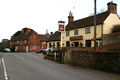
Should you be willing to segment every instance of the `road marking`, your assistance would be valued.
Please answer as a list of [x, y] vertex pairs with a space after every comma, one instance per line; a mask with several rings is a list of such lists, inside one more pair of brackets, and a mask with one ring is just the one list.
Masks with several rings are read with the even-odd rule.
[[0, 63], [1, 65], [1, 60], [2, 60], [0, 57]]
[[8, 80], [8, 77], [6, 67], [3, 57], [2, 59], [3, 66], [4, 68], [4, 72], [5, 80]]

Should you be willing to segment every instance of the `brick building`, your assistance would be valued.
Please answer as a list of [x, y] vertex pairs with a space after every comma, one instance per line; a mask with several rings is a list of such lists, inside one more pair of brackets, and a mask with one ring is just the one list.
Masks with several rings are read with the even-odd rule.
[[49, 39], [51, 35], [47, 34], [43, 35], [44, 34], [41, 34], [39, 35], [41, 40], [40, 45], [41, 43], [41, 49], [46, 49], [47, 47], [47, 42]]
[[29, 28], [23, 28], [22, 30], [15, 33], [11, 38], [10, 43], [10, 47], [13, 51], [20, 52], [34, 52], [41, 49], [41, 43], [40, 45], [41, 40], [40, 39], [40, 35], [36, 32], [33, 30]]

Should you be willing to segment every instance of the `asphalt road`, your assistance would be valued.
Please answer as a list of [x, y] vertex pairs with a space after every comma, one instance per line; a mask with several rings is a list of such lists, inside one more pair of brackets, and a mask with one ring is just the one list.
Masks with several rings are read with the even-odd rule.
[[44, 60], [42, 55], [38, 55], [34, 53], [5, 53], [3, 58], [5, 63], [7, 72], [6, 72], [8, 76], [9, 80], [119, 80], [118, 78], [114, 76], [114, 77], [109, 76], [105, 74], [100, 74], [93, 71], [86, 70], [82, 69], [73, 68], [69, 66], [61, 64], [58, 64], [58, 63], [47, 60]]

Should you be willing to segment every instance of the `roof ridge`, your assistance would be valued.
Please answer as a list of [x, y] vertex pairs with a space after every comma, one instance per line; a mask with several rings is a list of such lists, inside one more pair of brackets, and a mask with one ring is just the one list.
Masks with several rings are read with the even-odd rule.
[[[91, 17], [94, 17], [94, 15], [90, 15], [92, 16], [89, 16], [76, 20], [77, 21], [84, 19]], [[96, 14], [96, 16], [106, 13], [111, 14], [107, 12], [109, 11], [106, 11], [101, 13]], [[75, 22], [74, 20], [73, 22]]]
[[[69, 23], [66, 25], [66, 30], [70, 30], [80, 28], [88, 27], [89, 26], [93, 26], [94, 24], [94, 15], [90, 16], [80, 19], [77, 20]], [[97, 24], [102, 24], [109, 15], [110, 13], [107, 12], [109, 11], [104, 11], [106, 12], [98, 13], [96, 16], [96, 20], [97, 20], [96, 24], [99, 25]]]

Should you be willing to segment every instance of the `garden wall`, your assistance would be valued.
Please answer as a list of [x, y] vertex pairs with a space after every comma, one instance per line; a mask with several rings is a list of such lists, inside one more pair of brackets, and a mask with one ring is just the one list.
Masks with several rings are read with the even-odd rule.
[[105, 71], [116, 72], [120, 73], [120, 53], [115, 52], [109, 53], [111, 52], [91, 52], [76, 50], [72, 50], [71, 52], [72, 60], [71, 61], [72, 65], [81, 66], [82, 67], [96, 69]]

